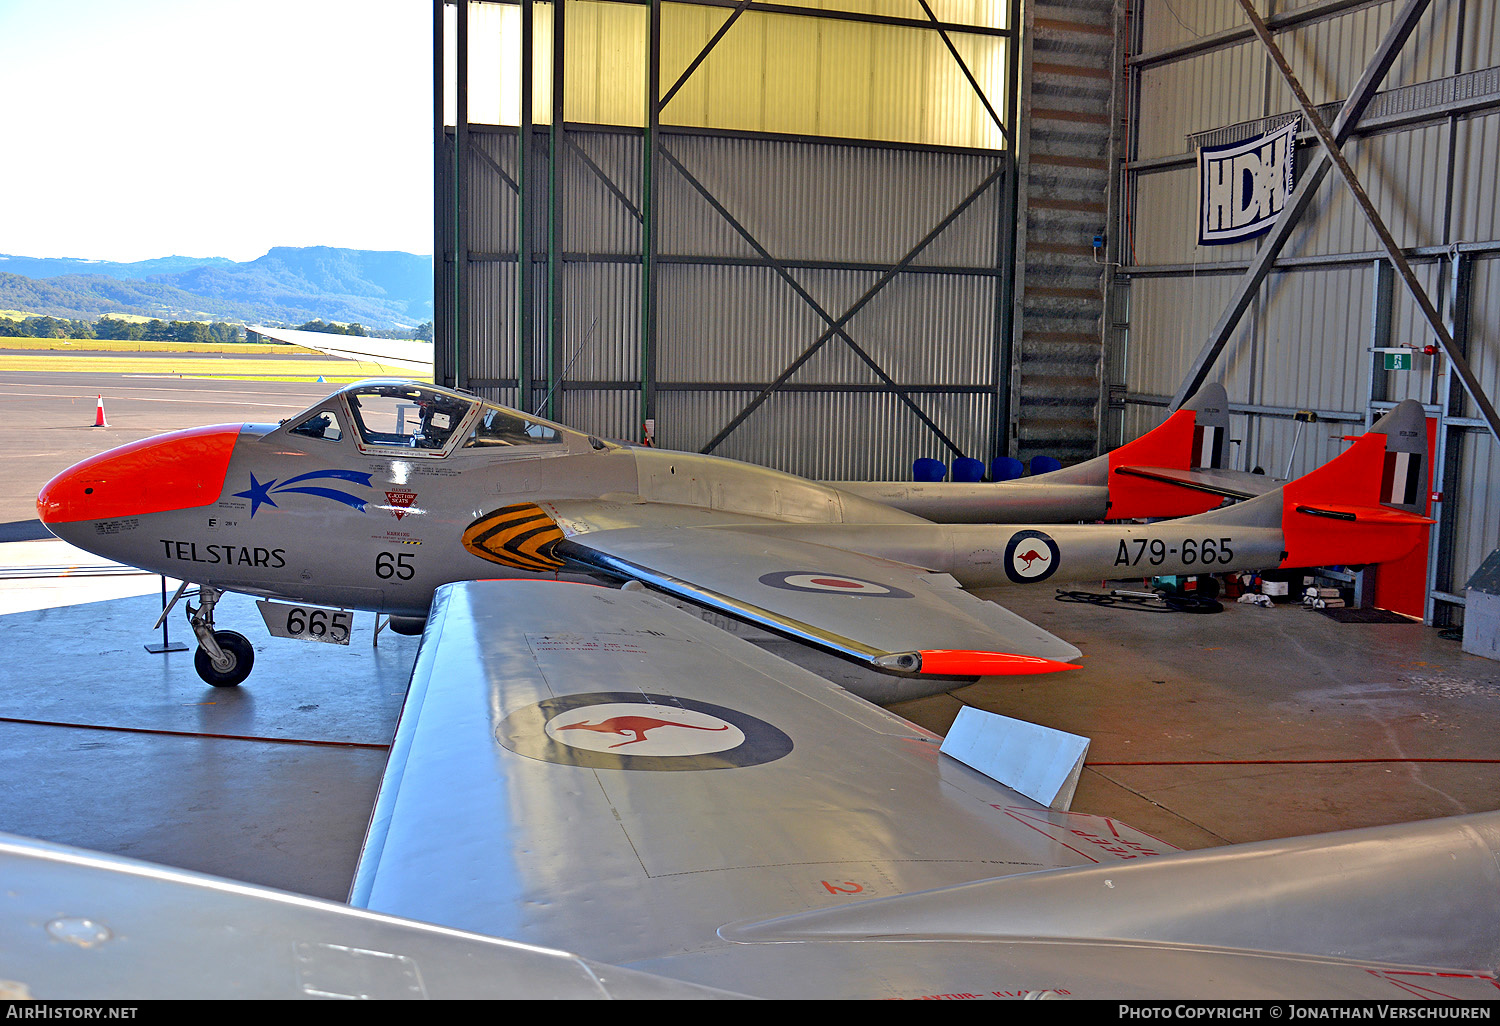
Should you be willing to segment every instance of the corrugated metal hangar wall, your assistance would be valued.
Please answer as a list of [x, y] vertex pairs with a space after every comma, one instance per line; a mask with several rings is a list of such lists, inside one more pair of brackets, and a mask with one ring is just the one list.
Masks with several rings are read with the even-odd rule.
[[[1344, 156], [1419, 290], [1410, 285], [1341, 173], [1313, 181], [1328, 165], [1313, 125], [1240, 0], [1130, 0], [1126, 12], [1129, 106], [1119, 183], [1123, 199], [1113, 234], [1106, 375], [1112, 388], [1108, 446], [1153, 426], [1193, 380], [1222, 380], [1231, 398], [1235, 466], [1281, 475], [1305, 473], [1343, 450], [1343, 436], [1358, 432], [1391, 403], [1413, 397], [1425, 403], [1435, 430], [1434, 503], [1426, 614], [1435, 623], [1449, 623], [1459, 615], [1465, 581], [1500, 540], [1500, 463], [1490, 398], [1500, 392], [1500, 224], [1495, 190], [1500, 157], [1500, 5], [1486, 0], [1255, 0], [1252, 8]], [[1295, 120], [1297, 185], [1275, 229], [1253, 241], [1214, 246], [1198, 245], [1199, 186], [1197, 147], [1239, 141]], [[1399, 356], [1378, 351], [1411, 346], [1410, 369], [1384, 369]], [[1449, 340], [1429, 322], [1420, 290]]]
[[[1054, 85], [1036, 94], [1053, 130], [1019, 147], [1024, 56], [1020, 6], [1004, 0], [839, 0], [817, 8], [733, 0], [435, 3], [439, 378], [602, 435], [640, 441], [649, 421], [654, 444], [734, 457], [820, 478], [909, 478], [913, 458], [1047, 454], [1071, 461], [1096, 449], [1103, 286], [1089, 241], [1105, 227], [1113, 32], [1111, 0], [1059, 0], [1051, 31], [1063, 40], [1038, 56]], [[1036, 223], [1027, 262], [1036, 292], [1015, 272], [1017, 203]], [[1037, 160], [1038, 184], [1017, 194], [1016, 154]]]
[[[1500, 166], [1500, 13], [1486, 0], [1252, 0], [1180, 0], [832, 0], [817, 8], [734, 0], [574, 0], [558, 5], [435, 1], [439, 378], [611, 437], [639, 440], [649, 420], [656, 444], [744, 458], [817, 478], [906, 478], [915, 456], [1090, 456], [1150, 429], [1201, 380], [1223, 380], [1232, 399], [1235, 466], [1294, 476], [1323, 463], [1392, 402], [1420, 398], [1436, 424], [1435, 518], [1425, 613], [1437, 623], [1457, 616], [1467, 576], [1500, 541], [1500, 461], [1487, 396], [1500, 392], [1500, 274], [1494, 167]], [[1200, 246], [1198, 148], [1236, 142], [1295, 120], [1298, 189], [1271, 233], [1229, 245]], [[1275, 45], [1388, 232], [1378, 230], [1330, 162], [1267, 42]], [[1411, 369], [1384, 370], [1385, 350], [1414, 346]]]

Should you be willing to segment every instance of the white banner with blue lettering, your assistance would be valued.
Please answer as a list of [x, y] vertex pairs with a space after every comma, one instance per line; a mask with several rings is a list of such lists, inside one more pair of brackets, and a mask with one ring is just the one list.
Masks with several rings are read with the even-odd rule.
[[1295, 137], [1299, 121], [1294, 119], [1280, 129], [1239, 142], [1220, 146], [1200, 147], [1198, 151], [1199, 189], [1198, 241], [1200, 245], [1228, 244], [1255, 237], [1269, 230], [1291, 195], [1293, 186]]

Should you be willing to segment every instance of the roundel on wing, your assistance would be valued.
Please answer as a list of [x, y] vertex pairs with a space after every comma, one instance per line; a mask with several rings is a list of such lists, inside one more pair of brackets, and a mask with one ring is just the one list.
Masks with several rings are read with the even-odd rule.
[[760, 583], [772, 587], [799, 592], [867, 597], [910, 598], [912, 594], [896, 587], [844, 575], [813, 571], [794, 571], [765, 574], [759, 578]]
[[1004, 568], [1009, 579], [1017, 583], [1029, 583], [1045, 580], [1056, 571], [1060, 558], [1058, 546], [1054, 540], [1044, 532], [1033, 530], [1025, 530], [1014, 533], [1006, 547], [1004, 557]]
[[678, 697], [637, 692], [589, 693], [552, 698], [523, 708], [506, 717], [495, 734], [501, 745], [517, 754], [542, 761], [592, 768], [656, 771], [713, 770], [757, 765], [777, 760], [792, 751], [792, 738], [767, 722], [734, 709]]
[[565, 564], [553, 552], [555, 545], [565, 537], [554, 521], [537, 505], [530, 503], [517, 503], [489, 512], [471, 523], [462, 534], [462, 544], [467, 551], [491, 562], [522, 570], [549, 571], [562, 568]]

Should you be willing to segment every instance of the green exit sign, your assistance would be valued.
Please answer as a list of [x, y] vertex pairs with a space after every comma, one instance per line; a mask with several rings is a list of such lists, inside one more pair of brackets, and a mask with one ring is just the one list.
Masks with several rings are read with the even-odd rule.
[[1388, 371], [1397, 370], [1410, 370], [1412, 366], [1412, 356], [1411, 352], [1400, 353], [1386, 352], [1384, 356], [1384, 369]]

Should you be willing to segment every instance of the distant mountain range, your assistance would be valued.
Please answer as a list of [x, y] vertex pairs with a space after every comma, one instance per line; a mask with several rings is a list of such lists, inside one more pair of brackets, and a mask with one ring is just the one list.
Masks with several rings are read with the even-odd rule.
[[131, 263], [54, 258], [36, 258], [0, 254], [0, 308], [56, 317], [94, 320], [106, 314], [132, 314], [171, 320], [197, 320], [299, 324], [312, 320], [359, 324], [375, 329], [410, 328], [433, 319], [433, 258], [405, 253], [317, 247], [277, 247], [252, 262], [237, 262], [222, 258], [168, 257]]

